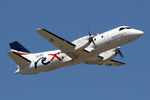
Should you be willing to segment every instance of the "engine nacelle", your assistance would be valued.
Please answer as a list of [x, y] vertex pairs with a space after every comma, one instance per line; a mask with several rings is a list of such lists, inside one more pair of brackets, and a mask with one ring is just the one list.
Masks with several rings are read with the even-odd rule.
[[114, 58], [116, 55], [116, 48], [109, 50], [98, 55], [104, 58], [102, 59], [104, 60], [108, 60]]
[[72, 43], [76, 45], [75, 50], [86, 48], [89, 44], [89, 36], [85, 36], [83, 37], [82, 37], [72, 42]]

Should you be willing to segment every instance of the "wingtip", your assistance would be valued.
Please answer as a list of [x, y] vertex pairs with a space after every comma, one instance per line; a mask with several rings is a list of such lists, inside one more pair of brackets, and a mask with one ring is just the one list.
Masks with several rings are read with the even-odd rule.
[[46, 30], [43, 28], [40, 28], [36, 29], [36, 32], [42, 30]]

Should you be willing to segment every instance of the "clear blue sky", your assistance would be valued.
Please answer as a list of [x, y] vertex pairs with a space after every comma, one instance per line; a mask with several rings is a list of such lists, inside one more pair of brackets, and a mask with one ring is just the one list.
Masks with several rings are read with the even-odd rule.
[[[60, 100], [150, 100], [150, 64], [149, 57], [150, 47], [149, 49], [150, 35], [149, 31], [150, 29], [150, 1], [148, 0], [0, 0], [0, 47], [1, 45], [0, 53], [1, 57], [0, 84], [0, 100]], [[139, 39], [122, 47], [122, 52], [124, 53], [125, 59], [121, 59], [118, 57], [114, 58], [127, 63], [127, 65], [120, 67], [108, 67], [95, 65], [91, 65], [81, 64], [73, 66], [62, 68], [55, 71], [43, 73], [35, 75], [29, 75], [25, 76], [21, 75], [15, 75], [14, 72], [17, 68], [15, 63], [7, 56], [6, 52], [10, 50], [8, 44], [16, 40], [20, 42], [33, 52], [39, 52], [56, 49], [53, 45], [48, 42], [34, 31], [38, 28], [45, 28], [50, 31], [70, 41], [72, 41], [82, 36], [87, 35], [89, 29], [93, 34], [97, 33], [101, 33], [113, 28], [117, 27], [122, 25], [127, 25], [140, 30], [144, 31], [145, 34]]]

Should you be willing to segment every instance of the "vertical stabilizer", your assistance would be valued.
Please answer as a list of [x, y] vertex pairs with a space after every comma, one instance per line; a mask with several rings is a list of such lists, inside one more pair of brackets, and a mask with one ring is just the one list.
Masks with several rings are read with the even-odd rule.
[[9, 44], [11, 49], [14, 50], [28, 53], [32, 53], [22, 45], [17, 41], [16, 41], [14, 42], [13, 42]]

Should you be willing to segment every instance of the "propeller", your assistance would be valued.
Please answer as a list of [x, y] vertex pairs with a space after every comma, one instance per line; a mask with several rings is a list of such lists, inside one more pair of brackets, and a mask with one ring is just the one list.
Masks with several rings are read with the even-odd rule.
[[89, 31], [88, 32], [89, 36], [88, 41], [89, 39], [89, 44], [92, 42], [96, 48], [96, 45], [93, 39], [94, 37], [95, 36], [90, 34], [92, 33]]
[[120, 47], [116, 49], [116, 53], [117, 55], [118, 53], [123, 60], [124, 56], [122, 52], [120, 51]]

